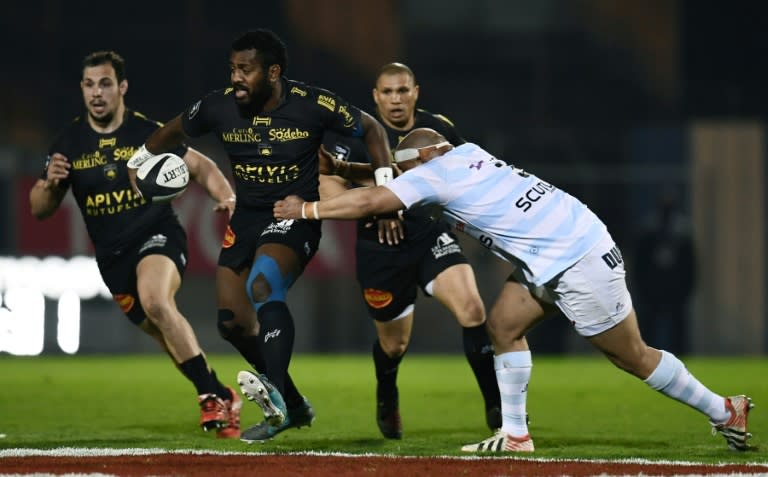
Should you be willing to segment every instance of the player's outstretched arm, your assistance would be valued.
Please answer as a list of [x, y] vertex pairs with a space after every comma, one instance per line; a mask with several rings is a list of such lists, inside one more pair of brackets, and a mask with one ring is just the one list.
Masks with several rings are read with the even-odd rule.
[[67, 191], [67, 187], [60, 187], [59, 182], [67, 178], [69, 173], [70, 164], [66, 157], [58, 153], [54, 153], [48, 162], [46, 179], [38, 179], [29, 192], [30, 208], [32, 215], [39, 219], [43, 219], [52, 215], [58, 208]]
[[361, 163], [349, 162], [337, 159], [321, 145], [318, 152], [319, 164], [319, 171], [321, 175], [337, 176], [358, 185], [369, 186], [375, 185], [374, 180], [374, 173], [371, 165], [366, 163]]
[[181, 145], [186, 138], [186, 136], [183, 130], [181, 116], [179, 115], [152, 133], [145, 142], [131, 157], [128, 161], [127, 166], [129, 178], [132, 188], [136, 194], [141, 195], [136, 183], [136, 179], [137, 169], [146, 161], [156, 155], [175, 148]]
[[372, 168], [374, 172], [376, 185], [382, 185], [393, 179], [392, 158], [386, 131], [379, 121], [368, 113], [362, 112], [361, 119], [364, 131], [364, 140], [370, 156]]
[[289, 196], [275, 203], [273, 209], [274, 216], [278, 219], [310, 219], [314, 220], [325, 219], [357, 219], [374, 215], [395, 212], [404, 208], [404, 205], [396, 195], [386, 187], [379, 186], [375, 187], [352, 189], [330, 199], [316, 202], [307, 202], [297, 196]]
[[210, 197], [216, 202], [215, 211], [227, 211], [230, 217], [234, 214], [235, 200], [235, 194], [228, 180], [216, 163], [209, 157], [190, 147], [187, 151], [183, 158], [190, 172], [190, 176], [207, 191]]

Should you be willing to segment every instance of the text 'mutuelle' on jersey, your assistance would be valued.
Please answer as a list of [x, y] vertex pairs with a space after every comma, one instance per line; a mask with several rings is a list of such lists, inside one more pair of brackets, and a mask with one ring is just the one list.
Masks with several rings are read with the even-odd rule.
[[152, 157], [142, 164], [137, 171], [137, 185], [143, 196], [155, 203], [165, 203], [169, 202], [183, 193], [189, 182], [190, 175], [186, 164], [182, 158], [172, 153], [164, 153]]

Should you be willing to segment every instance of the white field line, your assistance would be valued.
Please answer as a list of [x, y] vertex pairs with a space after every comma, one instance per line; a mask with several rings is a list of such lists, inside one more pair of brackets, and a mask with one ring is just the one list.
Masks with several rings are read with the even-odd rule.
[[92, 457], [115, 456], [136, 456], [173, 454], [196, 455], [218, 455], [225, 456], [229, 455], [282, 456], [326, 456], [333, 457], [366, 458], [377, 457], [399, 459], [431, 459], [462, 460], [476, 460], [511, 459], [524, 461], [539, 462], [610, 463], [653, 465], [660, 465], [721, 467], [731, 465], [749, 466], [764, 469], [768, 474], [768, 463], [756, 462], [730, 462], [708, 463], [689, 461], [652, 460], [644, 459], [575, 459], [523, 457], [506, 455], [502, 456], [484, 455], [451, 456], [447, 455], [439, 456], [406, 456], [390, 454], [332, 452], [307, 451], [282, 453], [262, 452], [240, 452], [192, 449], [132, 448], [90, 448], [61, 447], [50, 449], [19, 448], [0, 449], [0, 458], [9, 457], [49, 456], [54, 457]]

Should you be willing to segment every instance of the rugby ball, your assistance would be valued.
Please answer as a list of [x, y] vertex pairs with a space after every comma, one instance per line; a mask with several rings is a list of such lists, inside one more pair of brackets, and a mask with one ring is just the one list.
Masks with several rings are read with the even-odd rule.
[[188, 185], [190, 176], [187, 166], [181, 157], [171, 153], [164, 153], [152, 157], [142, 164], [137, 171], [137, 186], [143, 196], [155, 203], [165, 203], [169, 202], [183, 193]]

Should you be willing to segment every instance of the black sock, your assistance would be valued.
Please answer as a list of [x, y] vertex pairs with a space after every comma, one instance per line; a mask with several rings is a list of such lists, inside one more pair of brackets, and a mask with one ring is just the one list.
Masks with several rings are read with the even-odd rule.
[[500, 405], [500, 394], [496, 377], [494, 365], [494, 351], [487, 330], [485, 323], [475, 327], [464, 327], [462, 330], [464, 352], [477, 381], [484, 399], [486, 409]]
[[377, 382], [377, 400], [397, 398], [398, 394], [397, 385], [397, 375], [400, 363], [405, 353], [399, 357], [391, 358], [384, 352], [378, 339], [373, 343], [373, 357]]
[[230, 400], [234, 397], [232, 395], [235, 391], [227, 388], [218, 378], [214, 370], [211, 368], [211, 374], [216, 386], [216, 394], [220, 397], [225, 400]]
[[193, 383], [199, 395], [211, 393], [218, 394], [220, 392], [219, 388], [221, 385], [208, 368], [207, 363], [202, 353], [179, 364], [179, 368], [184, 375]]
[[[232, 333], [226, 338], [240, 353], [251, 365], [259, 374], [266, 373], [266, 365], [263, 358], [261, 346], [262, 340], [261, 336], [242, 336]], [[289, 373], [286, 373], [285, 390], [283, 397], [288, 408], [295, 408], [302, 404], [304, 398], [295, 385]]]
[[293, 319], [287, 306], [284, 302], [274, 301], [266, 303], [259, 308], [257, 314], [261, 329], [259, 334], [264, 366], [264, 373], [280, 393], [284, 395], [287, 378], [287, 372], [290, 362], [294, 341], [295, 332]]

